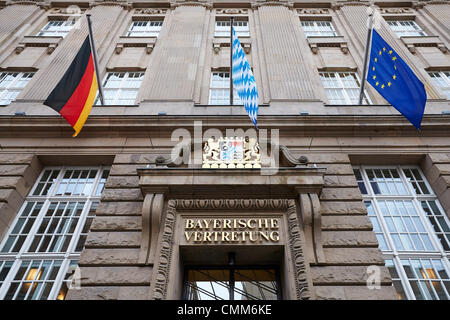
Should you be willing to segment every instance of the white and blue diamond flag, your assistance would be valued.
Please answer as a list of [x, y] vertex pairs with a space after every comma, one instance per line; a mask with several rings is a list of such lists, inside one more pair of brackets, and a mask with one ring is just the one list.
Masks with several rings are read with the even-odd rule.
[[233, 83], [240, 98], [253, 124], [257, 127], [258, 98], [258, 93], [254, 76], [239, 40], [233, 28], [232, 30], [233, 34], [233, 49], [232, 55], [233, 59], [232, 64], [232, 69]]

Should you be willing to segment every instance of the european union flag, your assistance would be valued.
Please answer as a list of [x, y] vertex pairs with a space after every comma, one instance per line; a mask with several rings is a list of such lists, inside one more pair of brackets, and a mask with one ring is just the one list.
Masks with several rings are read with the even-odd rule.
[[423, 83], [417, 77], [410, 68], [391, 47], [384, 40], [373, 28], [369, 69], [367, 76], [367, 81], [390, 103], [418, 129], [420, 129], [420, 125], [422, 120], [427, 96]]

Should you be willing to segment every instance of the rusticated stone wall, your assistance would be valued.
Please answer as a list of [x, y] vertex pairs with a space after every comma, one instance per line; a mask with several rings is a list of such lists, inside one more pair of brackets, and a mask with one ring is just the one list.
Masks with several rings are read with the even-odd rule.
[[426, 177], [444, 210], [449, 217], [450, 215], [450, 153], [428, 153], [422, 163], [422, 168]]
[[81, 270], [81, 290], [70, 290], [66, 299], [148, 299], [148, 294], [152, 271], [152, 266], [140, 266], [138, 262], [141, 237], [142, 203], [143, 198], [138, 183], [136, 168], [143, 168], [149, 160], [145, 155], [133, 154], [117, 154], [102, 195], [101, 202], [96, 212], [96, 216], [93, 222], [82, 254], [79, 263]]
[[[367, 215], [348, 155], [344, 153], [325, 153], [321, 154], [305, 154], [311, 163], [315, 163], [320, 167], [326, 167], [327, 171], [324, 180], [325, 184], [320, 197], [322, 224], [322, 239], [325, 263], [317, 264], [311, 264], [311, 275], [317, 299], [395, 299], [395, 293], [391, 285], [390, 275], [384, 264], [384, 260], [378, 247], [378, 242], [372, 230], [372, 225]], [[366, 281], [368, 276], [367, 268], [373, 264], [381, 268], [381, 288], [376, 290], [368, 290]]]
[[1, 240], [11, 226], [17, 213], [24, 201], [30, 190], [40, 173], [41, 169], [41, 165], [36, 156], [29, 154], [14, 154], [0, 153], [0, 238]]

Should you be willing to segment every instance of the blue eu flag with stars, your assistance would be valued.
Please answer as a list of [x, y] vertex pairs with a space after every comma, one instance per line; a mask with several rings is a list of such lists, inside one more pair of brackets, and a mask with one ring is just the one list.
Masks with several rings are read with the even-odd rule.
[[425, 106], [427, 95], [423, 84], [417, 77], [410, 68], [391, 47], [384, 40], [377, 32], [373, 29], [369, 69], [367, 75], [367, 81], [395, 108], [413, 124], [418, 130], [420, 128]]

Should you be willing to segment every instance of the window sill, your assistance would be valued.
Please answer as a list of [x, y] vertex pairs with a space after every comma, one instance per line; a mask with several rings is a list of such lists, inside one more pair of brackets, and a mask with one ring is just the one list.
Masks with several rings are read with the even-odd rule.
[[152, 52], [157, 40], [157, 37], [135, 37], [121, 36], [119, 40], [116, 45], [115, 50], [116, 54], [120, 54], [125, 47], [141, 47], [146, 48], [146, 53], [149, 54]]
[[[213, 41], [213, 49], [216, 54], [218, 54], [223, 47], [230, 47], [230, 38], [228, 37], [224, 37], [220, 38], [214, 38]], [[247, 37], [240, 40], [241, 46], [243, 47], [245, 54], [249, 54], [251, 50], [251, 42], [252, 42], [250, 37]]]
[[20, 54], [26, 47], [47, 47], [47, 54], [51, 54], [63, 39], [63, 37], [61, 36], [24, 36], [23, 40], [21, 41], [15, 49], [16, 54]]
[[320, 47], [339, 47], [344, 54], [346, 54], [349, 52], [348, 47], [347, 41], [345, 40], [343, 36], [315, 36], [313, 37], [308, 37], [307, 40], [311, 50], [314, 54], [318, 53]]
[[411, 53], [415, 53], [416, 51], [416, 47], [437, 47], [441, 52], [446, 53], [448, 50], [444, 43], [443, 42], [439, 37], [440, 36], [401, 36], [400, 38], [401, 40]]

